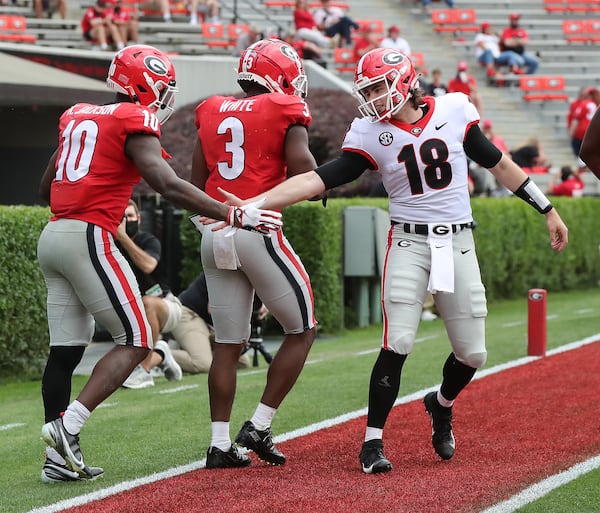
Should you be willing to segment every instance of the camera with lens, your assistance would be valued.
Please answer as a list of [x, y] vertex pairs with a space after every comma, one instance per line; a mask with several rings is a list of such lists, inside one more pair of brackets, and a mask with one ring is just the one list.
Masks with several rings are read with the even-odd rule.
[[254, 344], [258, 344], [263, 342], [263, 336], [265, 325], [265, 319], [259, 319], [257, 312], [253, 312], [251, 319], [251, 331], [249, 341], [250, 345]]

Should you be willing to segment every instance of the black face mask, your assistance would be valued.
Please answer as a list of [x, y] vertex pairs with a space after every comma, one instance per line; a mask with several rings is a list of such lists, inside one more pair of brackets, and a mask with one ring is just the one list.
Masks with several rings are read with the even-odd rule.
[[139, 227], [139, 223], [137, 219], [132, 221], [126, 221], [126, 232], [129, 237], [132, 238], [135, 236], [138, 231]]

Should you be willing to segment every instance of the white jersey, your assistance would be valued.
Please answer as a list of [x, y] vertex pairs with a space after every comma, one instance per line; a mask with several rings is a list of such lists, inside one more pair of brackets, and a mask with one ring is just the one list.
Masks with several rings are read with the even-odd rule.
[[468, 166], [463, 144], [468, 129], [479, 122], [479, 113], [464, 93], [452, 93], [439, 97], [424, 97], [423, 101], [429, 108], [425, 116], [413, 125], [396, 121], [370, 123], [369, 119], [354, 119], [342, 145], [343, 150], [356, 152], [368, 158], [374, 169], [381, 172], [383, 184], [388, 193], [390, 201], [390, 215], [391, 221], [422, 224], [441, 222], [459, 224], [473, 221], [468, 186]]

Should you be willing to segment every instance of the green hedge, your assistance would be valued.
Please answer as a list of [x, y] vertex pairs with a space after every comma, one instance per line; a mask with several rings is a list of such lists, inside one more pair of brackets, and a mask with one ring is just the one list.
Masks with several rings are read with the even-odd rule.
[[0, 298], [0, 353], [5, 356], [0, 359], [0, 378], [24, 375], [37, 375], [42, 371], [47, 351], [49, 338], [46, 315], [46, 289], [42, 274], [37, 263], [37, 241], [42, 230], [49, 218], [50, 212], [48, 208], [17, 206], [0, 206], [0, 288], [3, 292]]
[[[600, 257], [598, 251], [600, 240], [600, 201], [595, 198], [555, 198], [554, 202], [570, 230], [570, 244], [563, 253], [551, 251], [544, 218], [521, 200], [514, 198], [476, 198], [471, 202], [478, 227], [474, 231], [481, 270], [489, 300], [524, 296], [529, 288], [545, 288], [548, 292], [597, 286], [600, 281]], [[45, 307], [46, 288], [36, 260], [36, 248], [39, 235], [49, 216], [49, 209], [40, 207], [0, 207], [0, 284], [4, 293], [0, 302], [0, 352], [6, 356], [0, 360], [0, 378], [12, 378], [16, 376], [39, 376], [47, 353], [48, 337]], [[334, 333], [344, 327], [341, 212], [349, 205], [372, 205], [387, 210], [387, 200], [378, 198], [332, 199], [325, 210], [319, 202], [305, 202], [284, 210], [285, 233], [304, 263], [311, 278], [315, 300], [316, 314], [322, 333]], [[200, 237], [188, 221], [181, 223], [182, 250], [185, 257], [182, 263], [182, 284], [188, 284], [201, 270], [199, 253]]]

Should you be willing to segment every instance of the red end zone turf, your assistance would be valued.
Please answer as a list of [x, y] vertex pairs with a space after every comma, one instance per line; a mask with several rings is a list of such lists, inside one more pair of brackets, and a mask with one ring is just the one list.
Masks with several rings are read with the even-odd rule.
[[430, 424], [421, 401], [398, 406], [392, 412], [385, 433], [386, 455], [395, 466], [391, 474], [363, 475], [357, 460], [366, 421], [362, 418], [280, 444], [279, 448], [288, 456], [288, 463], [283, 467], [268, 467], [254, 458], [251, 468], [230, 470], [201, 470], [144, 486], [68, 510], [72, 513], [138, 512], [143, 511], [182, 513], [322, 512], [331, 513], [365, 512], [372, 513], [473, 513], [509, 497], [530, 485], [600, 452], [600, 429], [598, 418], [600, 407], [600, 342], [575, 350], [549, 357], [473, 382], [461, 396], [455, 408], [454, 432], [457, 440], [456, 456], [450, 461], [441, 461], [434, 453], [430, 439]]

